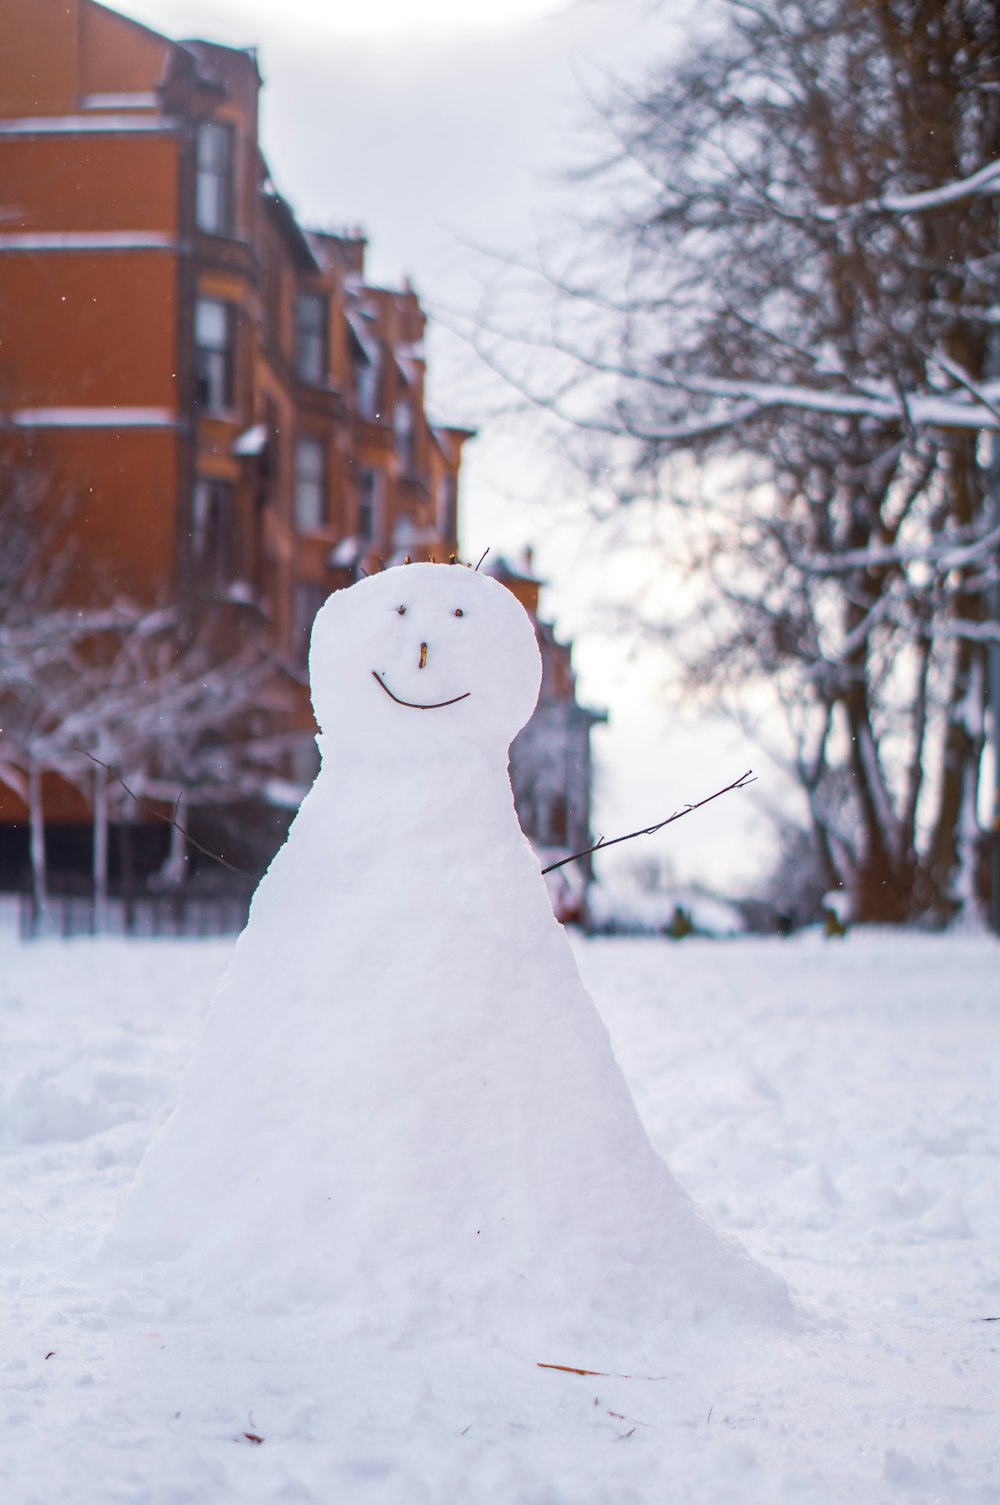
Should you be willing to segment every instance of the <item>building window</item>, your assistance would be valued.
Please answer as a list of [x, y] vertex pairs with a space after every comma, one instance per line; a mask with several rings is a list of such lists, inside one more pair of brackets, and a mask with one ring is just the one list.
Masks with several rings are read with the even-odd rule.
[[354, 367], [357, 408], [360, 416], [370, 419], [378, 417], [379, 364], [373, 353], [373, 359], [362, 352], [356, 360]]
[[198, 478], [195, 483], [192, 501], [192, 554], [196, 577], [200, 586], [212, 590], [225, 587], [236, 577], [238, 557], [235, 516], [232, 484], [218, 480]]
[[415, 470], [416, 452], [414, 417], [412, 404], [405, 399], [396, 403], [393, 422], [397, 452], [400, 468], [405, 473], [411, 473]]
[[358, 497], [357, 536], [363, 543], [375, 543], [378, 539], [380, 518], [381, 477], [377, 471], [364, 467], [358, 473]]
[[295, 367], [298, 378], [305, 383], [316, 386], [325, 385], [328, 373], [327, 331], [328, 327], [328, 299], [321, 294], [304, 294], [297, 298], [295, 308]]
[[203, 122], [197, 128], [196, 222], [199, 228], [212, 233], [226, 235], [231, 234], [234, 226], [234, 151], [235, 135], [233, 125], [219, 122]]
[[306, 582], [298, 582], [295, 586], [293, 596], [293, 621], [292, 626], [295, 652], [304, 658], [307, 654], [313, 625], [316, 616], [326, 599], [326, 593], [322, 587]]
[[564, 846], [568, 841], [568, 807], [566, 797], [560, 794], [551, 794], [546, 804], [545, 815], [545, 840], [549, 845]]
[[438, 493], [438, 525], [439, 531], [445, 539], [455, 539], [457, 535], [457, 478], [450, 474], [440, 478]]
[[234, 400], [235, 376], [235, 309], [232, 304], [212, 298], [201, 298], [196, 301], [195, 316], [195, 404], [209, 412], [232, 407]]
[[319, 532], [326, 526], [326, 483], [325, 447], [322, 441], [314, 438], [304, 437], [297, 440], [295, 446], [294, 512], [296, 529], [300, 532]]

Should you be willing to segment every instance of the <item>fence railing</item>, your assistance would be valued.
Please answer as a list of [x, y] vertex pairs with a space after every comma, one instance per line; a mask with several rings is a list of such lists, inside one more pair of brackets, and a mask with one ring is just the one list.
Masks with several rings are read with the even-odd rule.
[[0, 893], [0, 935], [22, 938], [71, 937], [100, 934], [139, 937], [207, 937], [237, 934], [247, 922], [248, 901], [236, 897], [171, 893], [137, 896], [130, 899], [112, 898], [99, 907], [87, 896], [51, 895], [37, 914], [30, 894]]

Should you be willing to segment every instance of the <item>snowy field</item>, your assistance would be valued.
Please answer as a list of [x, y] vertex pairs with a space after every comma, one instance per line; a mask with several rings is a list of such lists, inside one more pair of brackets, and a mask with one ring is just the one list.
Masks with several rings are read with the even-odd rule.
[[444, 1337], [400, 1344], [385, 1332], [331, 1345], [310, 1315], [184, 1323], [183, 1301], [167, 1310], [154, 1287], [103, 1291], [76, 1260], [110, 1223], [153, 1130], [167, 1115], [230, 945], [220, 942], [0, 942], [0, 1497], [7, 1505], [222, 1504], [263, 1501], [334, 1505], [629, 1505], [769, 1505], [814, 1502], [1000, 1502], [1000, 947], [993, 941], [873, 933], [828, 943], [813, 935], [788, 941], [577, 943], [577, 955], [654, 1142], [698, 1204], [789, 1283], [799, 1316], [791, 1331], [694, 1333], [657, 1375], [576, 1374], [538, 1364], [604, 1370], [600, 1352], [522, 1355]]

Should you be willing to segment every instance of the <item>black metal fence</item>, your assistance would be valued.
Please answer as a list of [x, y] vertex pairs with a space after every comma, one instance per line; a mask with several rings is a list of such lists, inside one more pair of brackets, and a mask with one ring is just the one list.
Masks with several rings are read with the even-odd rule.
[[234, 896], [193, 895], [177, 892], [137, 896], [130, 899], [112, 898], [100, 906], [87, 896], [52, 895], [38, 912], [30, 895], [19, 893], [0, 894], [0, 935], [21, 938], [69, 938], [88, 935], [117, 935], [141, 938], [168, 937], [211, 937], [237, 934], [245, 926], [249, 901]]

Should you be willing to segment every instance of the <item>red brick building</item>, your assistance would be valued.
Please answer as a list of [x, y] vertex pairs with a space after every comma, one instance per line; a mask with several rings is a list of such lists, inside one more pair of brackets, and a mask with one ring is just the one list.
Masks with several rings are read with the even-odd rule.
[[[329, 591], [396, 557], [445, 557], [457, 548], [458, 477], [465, 430], [433, 427], [425, 411], [424, 315], [415, 292], [368, 286], [360, 234], [315, 234], [302, 227], [272, 181], [258, 139], [259, 72], [254, 54], [204, 42], [176, 43], [89, 0], [0, 0], [0, 441], [48, 481], [51, 506], [73, 502], [61, 543], [75, 560], [62, 597], [80, 605], [123, 597], [148, 608], [175, 606], [195, 630], [211, 612], [223, 642], [254, 632], [300, 680], [310, 620]], [[53, 775], [45, 780], [46, 815], [55, 825], [86, 819], [86, 800], [71, 782]], [[0, 785], [0, 822], [22, 823], [25, 811], [16, 790]], [[304, 694], [299, 715], [306, 750], [312, 729]], [[276, 771], [295, 776], [296, 759]]]
[[[259, 71], [254, 53], [197, 41], [177, 43], [90, 0], [0, 0], [0, 515], [5, 481], [29, 473], [36, 483], [39, 532], [51, 557], [73, 562], [60, 576], [57, 604], [84, 607], [126, 600], [142, 611], [170, 610], [187, 639], [210, 642], [220, 658], [251, 640], [270, 656], [282, 691], [264, 805], [283, 787], [288, 808], [316, 765], [304, 668], [310, 622], [326, 594], [387, 562], [447, 557], [457, 550], [460, 461], [468, 430], [430, 423], [425, 406], [424, 314], [415, 291], [368, 285], [361, 233], [317, 233], [302, 226], [273, 183], [258, 137]], [[538, 625], [546, 672], [539, 718], [549, 730], [521, 741], [519, 802], [528, 833], [547, 849], [586, 844], [590, 793], [589, 714], [577, 707], [568, 650]], [[93, 765], [44, 766], [37, 777], [51, 864], [67, 863], [86, 878], [94, 820]], [[27, 777], [0, 731], [0, 887], [23, 882], [29, 851]], [[168, 837], [119, 793], [113, 880], [139, 862], [139, 882], [164, 861]], [[505, 568], [500, 574], [537, 619], [538, 582]], [[143, 788], [163, 812], [172, 804], [173, 786], [163, 771]], [[265, 860], [282, 830], [278, 818], [245, 862]], [[218, 845], [225, 812], [216, 805], [205, 839]], [[207, 818], [188, 787], [188, 823]], [[559, 782], [535, 769], [546, 747]], [[241, 805], [229, 825], [244, 832], [252, 823]], [[268, 732], [267, 713], [259, 710], [256, 731]]]

